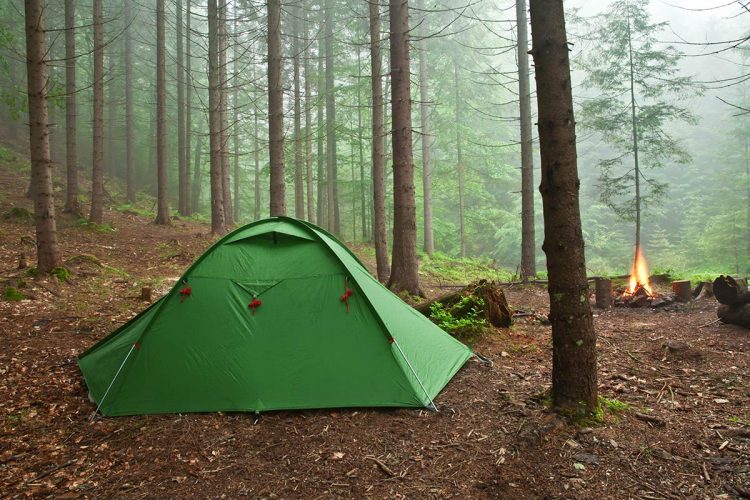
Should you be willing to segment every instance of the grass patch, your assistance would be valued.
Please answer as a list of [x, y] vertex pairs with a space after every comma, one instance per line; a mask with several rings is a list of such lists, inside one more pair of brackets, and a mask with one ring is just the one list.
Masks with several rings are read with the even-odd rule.
[[3, 219], [10, 222], [25, 223], [33, 223], [34, 219], [33, 213], [27, 209], [22, 207], [13, 207], [3, 214]]
[[156, 213], [143, 207], [137, 205], [137, 204], [124, 203], [114, 206], [113, 209], [122, 213], [127, 214], [139, 216], [146, 218], [154, 218]]
[[53, 269], [49, 274], [57, 278], [61, 282], [67, 282], [70, 278], [71, 274], [69, 270], [64, 267], [60, 266]]
[[750, 428], [750, 416], [749, 414], [746, 418], [738, 417], [733, 416], [728, 419], [731, 423], [744, 427], [746, 427]]
[[17, 288], [13, 287], [6, 287], [3, 292], [3, 298], [7, 301], [20, 301], [26, 298]]
[[420, 274], [441, 281], [454, 283], [459, 282], [467, 283], [481, 279], [485, 279], [501, 281], [511, 281], [514, 276], [511, 272], [496, 267], [492, 261], [488, 260], [473, 258], [452, 258], [438, 252], [435, 252], [432, 258], [423, 256], [420, 268]]
[[101, 223], [101, 224], [90, 222], [84, 219], [79, 219], [76, 226], [98, 233], [110, 233], [115, 231], [116, 229], [108, 223]]

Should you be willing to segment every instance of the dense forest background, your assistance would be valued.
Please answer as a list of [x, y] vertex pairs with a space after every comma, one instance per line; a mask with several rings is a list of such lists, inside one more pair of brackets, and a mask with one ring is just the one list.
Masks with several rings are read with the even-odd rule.
[[[632, 38], [636, 67], [643, 57], [635, 100], [653, 114], [641, 118], [655, 146], [649, 150], [649, 136], [643, 140], [643, 183], [652, 190], [643, 197], [642, 245], [653, 270], [672, 270], [681, 274], [750, 271], [750, 51], [746, 43], [748, 12], [738, 3], [694, 10], [630, 1], [641, 17], [633, 20]], [[423, 242], [423, 141], [427, 141], [431, 167], [434, 244], [437, 253], [493, 260], [497, 266], [517, 273], [521, 260], [521, 192], [516, 3], [486, 0], [470, 3], [452, 0], [411, 5], [414, 151], [419, 246]], [[371, 106], [368, 3], [329, 0], [322, 2], [285, 2], [281, 14], [287, 213], [322, 223], [328, 193], [326, 160], [332, 154], [335, 170], [335, 232], [350, 243], [372, 241]], [[633, 259], [634, 227], [630, 189], [616, 177], [628, 174], [628, 147], [610, 132], [627, 121], [615, 103], [629, 87], [627, 75], [610, 73], [597, 80], [591, 69], [629, 56], [620, 43], [607, 49], [608, 34], [616, 33], [616, 7], [624, 2], [568, 2], [578, 136], [582, 218], [589, 274], [626, 273]], [[104, 149], [105, 185], [112, 206], [156, 211], [156, 2], [116, 0], [104, 2]], [[202, 0], [166, 1], [166, 56], [169, 206], [183, 216], [209, 218], [208, 57], [207, 4]], [[266, 4], [239, 0], [227, 3], [220, 20], [226, 31], [227, 146], [231, 170], [233, 217], [238, 224], [268, 216], [269, 159]], [[19, 0], [7, 0], [0, 8], [0, 94], [4, 138], [19, 150], [28, 147], [23, 9]], [[90, 176], [92, 160], [93, 39], [91, 2], [75, 2], [79, 173], [83, 180]], [[65, 164], [65, 3], [47, 2], [45, 13], [49, 69], [51, 159], [60, 166]], [[179, 207], [178, 109], [189, 110], [184, 148], [190, 185], [189, 206]], [[138, 200], [128, 203], [126, 189], [126, 140], [129, 133], [134, 144], [133, 180]], [[543, 269], [541, 201], [536, 196], [537, 267]], [[392, 171], [387, 167], [385, 200], [390, 235], [393, 195]], [[386, 130], [390, 130], [389, 76], [384, 77]], [[384, 63], [387, 69], [388, 23], [381, 24]], [[126, 127], [126, 98], [133, 104], [133, 127]], [[425, 104], [430, 133], [425, 136], [419, 110]], [[386, 166], [390, 166], [390, 138], [386, 136]], [[62, 198], [66, 186], [62, 179], [54, 185]], [[607, 123], [598, 112], [610, 112]], [[90, 194], [81, 188], [84, 202]]]

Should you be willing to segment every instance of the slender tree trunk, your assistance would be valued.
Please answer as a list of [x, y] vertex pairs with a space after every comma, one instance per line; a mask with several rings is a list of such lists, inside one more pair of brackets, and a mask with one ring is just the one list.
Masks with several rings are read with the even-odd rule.
[[253, 138], [254, 160], [254, 220], [260, 219], [260, 214], [262, 202], [261, 197], [261, 187], [260, 154], [259, 135], [258, 137], [259, 130], [258, 115], [259, 113], [257, 107], [254, 110], [254, 129]]
[[93, 0], [94, 55], [93, 72], [93, 100], [92, 133], [93, 137], [92, 152], [92, 183], [91, 206], [89, 220], [100, 225], [103, 221], [104, 187], [103, 142], [104, 94], [103, 90], [104, 78], [103, 72], [104, 60], [104, 33], [102, 7], [102, 0]]
[[516, 8], [518, 32], [518, 63], [520, 126], [521, 150], [521, 166], [522, 228], [521, 259], [521, 279], [526, 282], [530, 277], [536, 276], [534, 192], [534, 176], [530, 93], [528, 47], [528, 32], [525, 0], [516, 0]]
[[301, 14], [301, 9], [297, 8], [293, 14], [293, 26], [292, 28], [294, 41], [292, 49], [294, 100], [294, 159], [295, 163], [294, 176], [295, 204], [295, 217], [299, 219], [304, 219], [305, 206], [304, 201], [303, 170], [301, 123], [301, 106], [300, 63], [300, 55], [302, 51], [301, 46], [300, 39], [299, 18]]
[[176, 77], [177, 91], [178, 153], [178, 210], [181, 215], [189, 215], [188, 192], [188, 170], [185, 135], [186, 133], [185, 110], [185, 94], [183, 28], [183, 8], [182, 0], [176, 0], [176, 33], [177, 79]]
[[284, 168], [283, 106], [283, 93], [281, 71], [281, 0], [268, 0], [268, 81], [269, 95], [268, 99], [269, 115], [269, 140], [270, 170], [271, 177], [270, 184], [270, 216], [286, 216], [285, 195]]
[[363, 144], [364, 140], [362, 122], [362, 110], [361, 87], [362, 72], [361, 55], [360, 47], [357, 46], [357, 131], [359, 151], [359, 180], [361, 207], [361, 215], [362, 237], [363, 241], [367, 240], [367, 213], [366, 204], [367, 206], [364, 167], [364, 153]]
[[459, 226], [460, 257], [466, 257], [465, 221], [465, 189], [464, 168], [462, 154], [461, 131], [462, 122], [461, 118], [459, 76], [458, 60], [454, 59], [455, 108], [456, 146], [458, 182]]
[[[422, 37], [418, 43], [419, 65], [420, 111], [422, 134], [422, 153], [423, 173], [422, 177], [423, 185], [424, 251], [431, 257], [434, 252], [434, 242], [432, 196], [432, 176], [433, 166], [431, 162], [431, 146], [432, 138], [430, 134], [429, 110], [429, 88], [427, 62], [427, 44], [426, 39], [427, 31], [426, 26], [422, 26]], [[417, 0], [417, 10], [423, 13], [423, 0]], [[423, 24], [427, 16], [421, 14]]]
[[201, 173], [201, 159], [202, 141], [199, 137], [195, 145], [193, 179], [190, 198], [192, 210], [194, 212], [198, 212], [200, 208], [200, 200], [202, 176]]
[[167, 135], [166, 112], [166, 79], [165, 54], [166, 50], [165, 35], [165, 0], [157, 0], [156, 20], [157, 24], [157, 69], [156, 74], [157, 88], [157, 209], [156, 224], [169, 224], [167, 161]]
[[409, 45], [408, 0], [390, 0], [390, 39], [393, 131], [392, 136], [394, 196], [393, 250], [391, 274], [388, 284], [389, 288], [397, 292], [405, 291], [415, 295], [420, 295], [416, 249], [416, 211], [412, 141]]
[[192, 191], [196, 188], [191, 189], [191, 178], [190, 174], [192, 134], [192, 84], [191, 29], [191, 0], [186, 0], [186, 4], [185, 21], [186, 25], [185, 34], [185, 69], [184, 73], [185, 79], [185, 159], [186, 170], [185, 175], [185, 205], [188, 216], [196, 211], [196, 206], [192, 199]]
[[125, 112], [126, 170], [125, 174], [126, 182], [126, 194], [128, 202], [132, 204], [136, 203], [135, 173], [134, 170], [134, 140], [133, 99], [133, 80], [132, 75], [133, 71], [132, 62], [132, 26], [133, 18], [129, 0], [124, 0], [124, 7], [125, 26], [124, 37], [124, 61], [125, 83], [124, 87], [125, 101]]
[[[304, 54], [304, 90], [305, 96], [304, 100], [305, 112], [305, 160], [306, 172], [305, 176], [306, 184], [307, 216], [307, 221], [315, 221], [314, 182], [312, 164], [312, 106], [310, 62], [309, 42], [306, 46]], [[305, 29], [306, 39], [309, 34], [309, 22], [306, 16], [305, 21]]]
[[209, 97], [210, 181], [211, 189], [211, 210], [212, 230], [213, 234], [221, 234], [226, 231], [223, 196], [221, 150], [220, 89], [219, 50], [219, 24], [217, 0], [208, 0], [208, 27]]
[[115, 150], [114, 129], [116, 111], [115, 100], [115, 66], [114, 51], [110, 49], [108, 58], [108, 68], [106, 76], [108, 90], [106, 100], [106, 135], [106, 155], [105, 168], [106, 174], [110, 179], [114, 179], [116, 175], [115, 160]]
[[544, 210], [545, 241], [542, 247], [546, 254], [549, 280], [550, 312], [549, 317], [552, 327], [553, 353], [552, 396], [554, 407], [574, 414], [594, 412], [598, 407], [596, 353], [596, 337], [588, 296], [584, 249], [580, 218], [575, 127], [569, 65], [569, 49], [566, 34], [562, 0], [530, 0], [530, 11], [534, 60], [537, 88], [538, 129], [540, 144], [542, 177], [540, 188]]
[[322, 227], [329, 228], [329, 223], [327, 215], [327, 205], [328, 192], [327, 188], [326, 161], [323, 138], [324, 138], [323, 129], [324, 127], [323, 120], [325, 88], [325, 78], [323, 62], [324, 46], [324, 37], [322, 29], [318, 40], [317, 103], [317, 114], [316, 118], [317, 128], [317, 192], [318, 196], [317, 203], [317, 224]]
[[[233, 122], [232, 127], [234, 175], [233, 193], [234, 195], [234, 219], [235, 223], [239, 220], [240, 214], [240, 199], [239, 195], [240, 191], [239, 187], [241, 183], [240, 178], [239, 155], [239, 98], [238, 75], [238, 42], [233, 44], [233, 83], [232, 87], [233, 91]], [[233, 33], [238, 37], [238, 17], [235, 3], [235, 9], [233, 10], [234, 24]]]
[[231, 166], [229, 160], [229, 136], [228, 113], [228, 87], [227, 54], [228, 38], [226, 25], [227, 19], [227, 0], [220, 0], [219, 7], [218, 33], [219, 47], [219, 77], [220, 85], [219, 89], [220, 101], [220, 131], [221, 151], [220, 155], [221, 163], [222, 196], [224, 212], [225, 228], [228, 229], [234, 226], [233, 208], [230, 176]]
[[333, 21], [334, 5], [333, 0], [325, 0], [324, 20], [325, 34], [325, 77], [326, 99], [326, 133], [327, 143], [326, 147], [327, 195], [327, 229], [336, 235], [340, 235], [340, 226], [339, 219], [336, 214], [338, 202], [336, 186], [337, 182], [336, 169], [336, 142], [335, 127], [336, 123], [335, 116], [335, 93], [333, 39]]
[[65, 65], [66, 69], [66, 166], [67, 178], [65, 212], [76, 214], [80, 213], [78, 177], [77, 130], [77, 112], [75, 34], [75, 0], [65, 0], [65, 35], [66, 57]]
[[637, 116], [634, 86], [634, 80], [633, 55], [629, 13], [628, 9], [627, 29], [628, 43], [629, 67], [630, 93], [631, 102], [632, 132], [634, 163], [635, 204], [635, 210], [636, 214], [635, 221], [636, 225], [635, 230], [635, 260], [637, 261], [639, 257], [639, 250], [641, 246], [641, 208], [640, 185], [639, 151], [638, 146], [638, 135]]
[[370, 45], [371, 65], [372, 116], [372, 146], [371, 151], [372, 159], [373, 199], [373, 238], [375, 247], [377, 276], [382, 283], [388, 279], [390, 273], [388, 257], [386, 213], [385, 202], [385, 182], [384, 143], [385, 133], [383, 120], [384, 104], [381, 69], [380, 26], [379, 2], [369, 2]]
[[29, 125], [29, 136], [31, 163], [31, 184], [33, 193], [37, 251], [37, 268], [40, 273], [47, 273], [59, 265], [61, 260], [57, 241], [52, 173], [50, 158], [48, 126], [48, 116], [45, 35], [43, 19], [44, 7], [42, 0], [25, 0], [25, 20]]

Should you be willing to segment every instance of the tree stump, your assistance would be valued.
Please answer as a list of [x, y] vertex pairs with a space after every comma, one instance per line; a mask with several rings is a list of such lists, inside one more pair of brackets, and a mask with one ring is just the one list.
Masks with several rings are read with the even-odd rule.
[[153, 291], [151, 286], [145, 286], [141, 288], [141, 294], [140, 296], [141, 300], [149, 302], [153, 301], [152, 300], [152, 295]]
[[692, 291], [691, 282], [688, 280], [677, 280], [672, 282], [672, 290], [674, 294], [676, 299], [683, 302], [689, 302], [692, 298]]
[[612, 289], [612, 283], [611, 279], [603, 278], [596, 278], [595, 283], [595, 304], [597, 308], [605, 309], [611, 307], [613, 302]]
[[28, 259], [26, 255], [24, 254], [20, 254], [18, 260], [18, 269], [24, 269], [28, 268]]
[[742, 326], [746, 328], [750, 328], [750, 304], [727, 305], [723, 304], [717, 308], [717, 317], [724, 323], [732, 324]]
[[435, 303], [439, 303], [448, 308], [454, 317], [459, 318], [468, 314], [475, 302], [466, 300], [467, 306], [463, 308], [458, 304], [466, 297], [471, 296], [482, 299], [484, 306], [485, 317], [488, 323], [496, 327], [508, 328], [511, 324], [513, 312], [509, 306], [503, 291], [498, 282], [483, 280], [479, 280], [468, 285], [459, 291], [453, 292], [413, 307], [426, 316], [430, 316], [431, 308]]

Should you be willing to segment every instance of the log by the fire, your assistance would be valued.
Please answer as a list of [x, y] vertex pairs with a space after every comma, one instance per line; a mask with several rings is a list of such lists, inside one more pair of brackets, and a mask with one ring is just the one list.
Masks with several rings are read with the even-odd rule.
[[723, 304], [718, 307], [717, 312], [718, 318], [724, 323], [737, 325], [750, 328], [750, 304], [745, 303], [731, 306]]
[[677, 280], [672, 282], [672, 290], [674, 295], [677, 300], [684, 302], [689, 302], [692, 298], [692, 293], [691, 282], [688, 280]]
[[743, 304], [750, 303], [750, 294], [748, 291], [747, 281], [743, 278], [722, 275], [714, 280], [713, 287], [714, 296], [721, 304], [730, 305]]
[[511, 325], [513, 315], [503, 291], [498, 282], [479, 280], [458, 291], [450, 293], [419, 305], [413, 307], [426, 316], [430, 316], [432, 304], [440, 303], [447, 308], [452, 309], [450, 313], [459, 318], [470, 311], [462, 311], [460, 307], [456, 307], [463, 297], [473, 295], [482, 299], [484, 303], [485, 317], [490, 324], [496, 327], [507, 327]]

